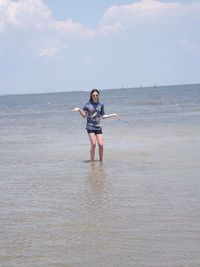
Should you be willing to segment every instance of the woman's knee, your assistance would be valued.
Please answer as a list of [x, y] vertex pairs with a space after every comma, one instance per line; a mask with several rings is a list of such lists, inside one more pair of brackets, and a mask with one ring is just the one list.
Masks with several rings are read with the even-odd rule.
[[98, 143], [99, 148], [103, 149], [103, 143]]
[[96, 145], [96, 143], [92, 142], [91, 144], [91, 148], [94, 149], [95, 149]]

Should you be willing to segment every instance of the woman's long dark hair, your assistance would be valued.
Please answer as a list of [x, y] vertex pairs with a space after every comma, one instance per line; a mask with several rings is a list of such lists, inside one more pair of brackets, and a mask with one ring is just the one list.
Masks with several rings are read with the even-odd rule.
[[[90, 97], [89, 101], [93, 101], [92, 95], [94, 92], [98, 93], [99, 96], [100, 94], [100, 93], [98, 89], [92, 89], [92, 91], [90, 93]], [[98, 95], [98, 99], [99, 101], [99, 97]]]

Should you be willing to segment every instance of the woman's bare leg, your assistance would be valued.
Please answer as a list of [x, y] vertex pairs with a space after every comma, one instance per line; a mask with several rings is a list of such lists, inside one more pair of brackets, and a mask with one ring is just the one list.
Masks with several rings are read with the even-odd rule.
[[99, 160], [102, 161], [103, 161], [103, 135], [101, 134], [97, 134], [96, 137], [98, 143], [99, 149]]
[[90, 157], [91, 161], [94, 161], [95, 153], [96, 141], [96, 137], [94, 133], [88, 133], [88, 134], [90, 141], [91, 145], [90, 146]]

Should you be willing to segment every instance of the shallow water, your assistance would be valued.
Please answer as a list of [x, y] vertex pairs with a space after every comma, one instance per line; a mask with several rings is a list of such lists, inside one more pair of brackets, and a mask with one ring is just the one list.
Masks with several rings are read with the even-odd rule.
[[[1, 157], [0, 202], [0, 255], [2, 267], [52, 266], [111, 266], [164, 267], [200, 266], [200, 214], [199, 210], [200, 196], [200, 143], [199, 138], [200, 122], [200, 89], [192, 86], [188, 88], [161, 88], [143, 89], [141, 96], [137, 89], [132, 98], [126, 98], [127, 92], [133, 92], [129, 89], [105, 91], [102, 94], [108, 112], [118, 111], [121, 117], [121, 122], [113, 120], [103, 121], [105, 145], [105, 156], [103, 164], [97, 160], [89, 163], [89, 141], [84, 129], [85, 121], [80, 119], [78, 115], [68, 111], [71, 107], [83, 102], [87, 92], [28, 96], [1, 97], [0, 136]], [[119, 107], [119, 99], [123, 99], [122, 103]]]

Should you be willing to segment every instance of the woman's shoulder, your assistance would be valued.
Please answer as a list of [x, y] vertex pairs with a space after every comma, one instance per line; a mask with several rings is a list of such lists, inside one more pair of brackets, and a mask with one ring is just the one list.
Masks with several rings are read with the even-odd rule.
[[105, 105], [101, 102], [99, 102], [99, 105], [103, 106]]
[[83, 109], [86, 109], [84, 110], [89, 109], [87, 108], [91, 105], [90, 104], [89, 102], [86, 102], [83, 107]]

